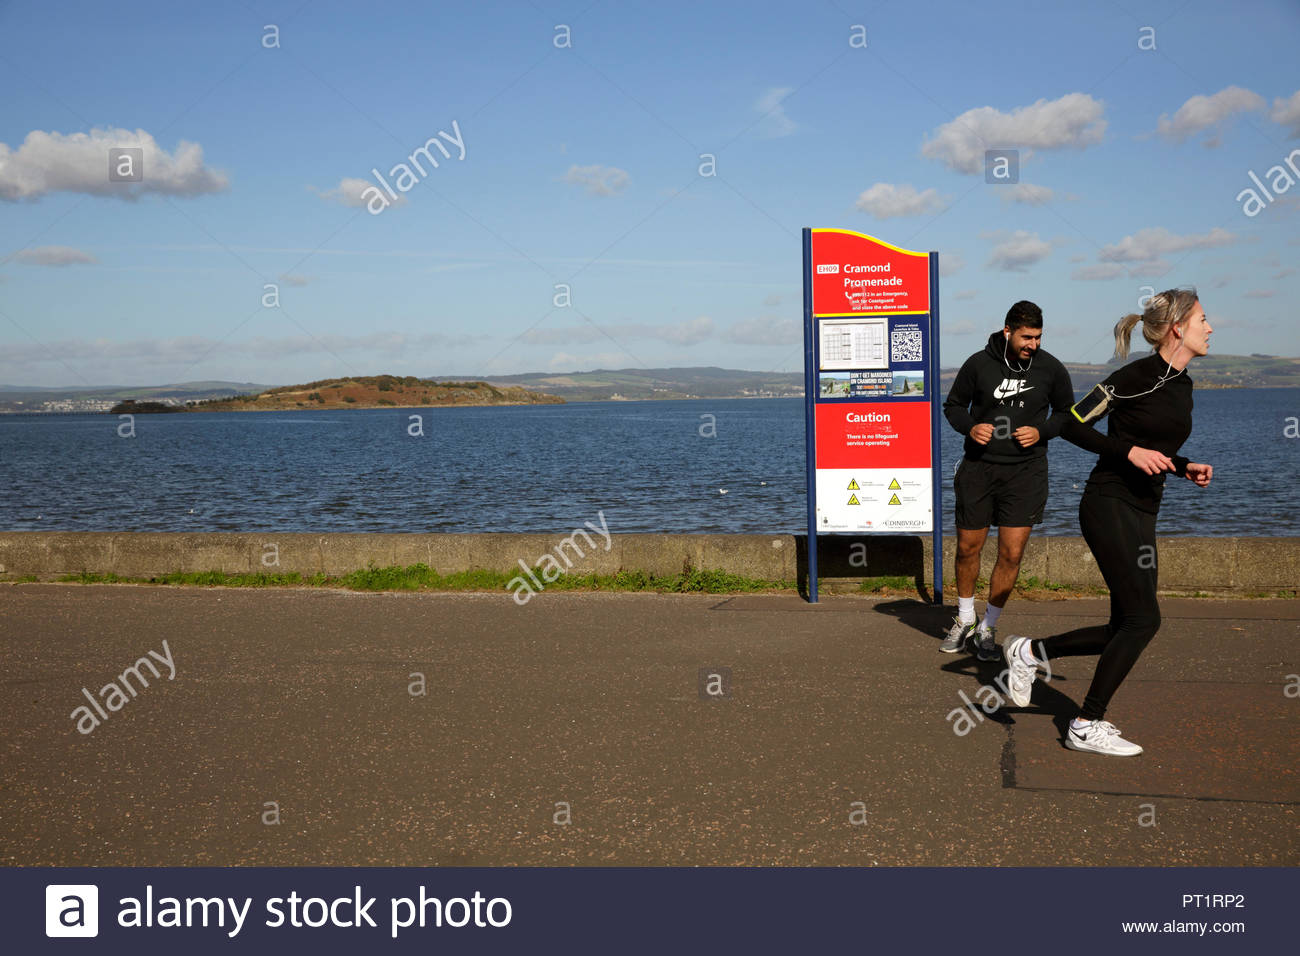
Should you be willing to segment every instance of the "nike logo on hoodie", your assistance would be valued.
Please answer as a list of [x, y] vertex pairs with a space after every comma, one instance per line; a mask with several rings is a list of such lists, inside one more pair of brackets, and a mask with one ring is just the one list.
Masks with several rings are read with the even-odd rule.
[[1002, 383], [994, 389], [994, 396], [999, 399], [1005, 399], [1027, 391], [1032, 390], [1033, 386], [1027, 386], [1023, 380], [1015, 379], [1004, 379]]

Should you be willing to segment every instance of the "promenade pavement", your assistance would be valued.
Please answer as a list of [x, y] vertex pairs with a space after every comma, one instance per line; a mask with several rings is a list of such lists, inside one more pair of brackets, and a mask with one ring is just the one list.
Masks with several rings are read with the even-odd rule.
[[[6, 865], [1300, 865], [1300, 601], [1164, 599], [1164, 626], [1112, 703], [1109, 717], [1147, 752], [1130, 760], [1081, 754], [1064, 749], [1060, 734], [1086, 689], [1095, 658], [1061, 659], [1024, 710], [1001, 700], [993, 682], [1003, 666], [936, 651], [953, 611], [910, 601], [830, 596], [814, 607], [793, 595], [542, 594], [520, 607], [506, 594], [361, 593], [312, 589], [257, 590], [27, 584], [0, 587], [0, 716], [4, 770], [0, 793], [0, 859]], [[1000, 631], [1042, 637], [1103, 620], [1104, 599], [1011, 602]], [[88, 734], [78, 731], [76, 709], [97, 701], [106, 715]], [[152, 650], [175, 666], [139, 667], [149, 685], [121, 675]], [[724, 669], [726, 698], [701, 697], [702, 685]], [[135, 683], [110, 711], [107, 684]]]

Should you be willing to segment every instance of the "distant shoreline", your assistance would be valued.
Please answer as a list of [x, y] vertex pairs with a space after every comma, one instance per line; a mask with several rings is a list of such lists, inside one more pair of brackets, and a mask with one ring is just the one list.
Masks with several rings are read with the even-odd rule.
[[[724, 395], [720, 396], [689, 396], [650, 398], [593, 398], [565, 399], [561, 402], [524, 402], [434, 403], [418, 405], [389, 405], [350, 403], [323, 405], [316, 403], [310, 405], [286, 407], [254, 407], [170, 406], [167, 411], [136, 411], [131, 414], [165, 414], [175, 412], [240, 412], [385, 409], [397, 410], [402, 408], [519, 407], [536, 405], [577, 404], [624, 404], [632, 402], [681, 401], [784, 400], [803, 400], [801, 395], [780, 396]], [[74, 410], [0, 409], [0, 416], [45, 416], [104, 415], [115, 414], [110, 410]], [[1296, 390], [1300, 385], [1247, 385], [1195, 382], [1194, 390]]]

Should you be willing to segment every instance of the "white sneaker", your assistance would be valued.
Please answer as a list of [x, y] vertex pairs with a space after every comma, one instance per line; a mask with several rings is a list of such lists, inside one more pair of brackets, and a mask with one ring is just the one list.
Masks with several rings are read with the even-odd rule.
[[1008, 693], [1013, 703], [1019, 707], [1027, 707], [1030, 703], [1033, 683], [1036, 677], [1037, 667], [1024, 662], [1021, 653], [1021, 648], [1030, 642], [1030, 637], [1011, 637], [1003, 646], [1004, 655], [1008, 677]]
[[1091, 752], [1116, 756], [1133, 756], [1143, 752], [1143, 747], [1122, 738], [1114, 725], [1104, 720], [1093, 721], [1083, 728], [1077, 729], [1072, 721], [1067, 733], [1065, 742], [1067, 747], [1076, 751]]

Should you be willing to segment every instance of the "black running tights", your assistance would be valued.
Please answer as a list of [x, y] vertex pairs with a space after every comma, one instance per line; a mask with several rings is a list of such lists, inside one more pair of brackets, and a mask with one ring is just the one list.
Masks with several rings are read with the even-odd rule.
[[1046, 639], [1041, 650], [1049, 657], [1101, 654], [1079, 717], [1086, 720], [1101, 720], [1113, 695], [1160, 627], [1161, 619], [1157, 601], [1156, 515], [1136, 509], [1121, 499], [1098, 494], [1088, 488], [1080, 499], [1079, 524], [1110, 592], [1111, 614], [1108, 624], [1075, 630]]

